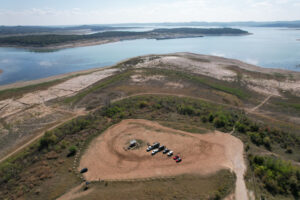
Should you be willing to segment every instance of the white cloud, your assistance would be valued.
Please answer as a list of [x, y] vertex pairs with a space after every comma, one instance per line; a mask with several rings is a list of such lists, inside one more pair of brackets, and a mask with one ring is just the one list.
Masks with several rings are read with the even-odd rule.
[[300, 19], [300, 14], [299, 9], [300, 5], [299, 0], [246, 0], [242, 1], [238, 0], [175, 0], [171, 1], [167, 0], [162, 0], [158, 3], [150, 1], [143, 4], [140, 3], [135, 6], [124, 7], [98, 8], [83, 9], [78, 7], [67, 9], [43, 8], [36, 8], [21, 10], [8, 10], [0, 9], [0, 24], [14, 25], [18, 24], [37, 25], [39, 24], [44, 25], [51, 24], [55, 25], [66, 24], [87, 24], [91, 23], [95, 24], [137, 22], [157, 22], [176, 21], [180, 22], [185, 21], [244, 21], [253, 20], [257, 21], [278, 20], [291, 20]]

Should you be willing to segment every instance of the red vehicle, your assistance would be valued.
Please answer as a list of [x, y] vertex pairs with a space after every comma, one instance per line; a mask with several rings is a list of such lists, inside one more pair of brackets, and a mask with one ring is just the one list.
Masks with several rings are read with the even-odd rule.
[[173, 157], [173, 160], [176, 160], [180, 157], [177, 155]]
[[183, 159], [179, 158], [177, 159], [176, 160], [177, 164], [178, 163], [182, 161], [182, 160]]

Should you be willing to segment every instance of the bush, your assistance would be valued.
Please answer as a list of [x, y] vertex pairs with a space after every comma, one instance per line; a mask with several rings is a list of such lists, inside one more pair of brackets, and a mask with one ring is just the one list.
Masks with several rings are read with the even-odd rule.
[[141, 109], [147, 107], [148, 105], [149, 104], [145, 101], [141, 101], [140, 103], [139, 101], [139, 106]]
[[75, 155], [77, 151], [77, 147], [73, 145], [69, 147], [69, 152], [67, 156], [68, 157], [74, 156]]
[[206, 116], [202, 116], [201, 119], [202, 122], [205, 123], [208, 121], [207, 117]]
[[271, 141], [269, 137], [264, 137], [263, 139], [263, 143], [265, 147], [269, 150], [271, 150]]
[[217, 128], [221, 128], [225, 126], [226, 124], [224, 119], [219, 117], [218, 117], [214, 119], [213, 122], [214, 126]]
[[213, 122], [214, 119], [214, 115], [211, 113], [209, 116], [209, 120], [208, 118], [209, 122]]
[[197, 112], [196, 110], [193, 106], [189, 105], [182, 105], [184, 104], [177, 106], [177, 110], [179, 114], [188, 115], [192, 115], [190, 116], [195, 115], [197, 114]]
[[287, 148], [285, 152], [285, 153], [292, 154], [293, 152], [294, 151], [290, 148]]
[[120, 107], [116, 106], [112, 106], [114, 107], [110, 107], [106, 109], [105, 114], [106, 116], [111, 117], [112, 117], [117, 114], [123, 111]]
[[246, 126], [243, 124], [239, 122], [236, 122], [235, 126], [237, 131], [241, 133], [245, 133], [246, 131]]
[[263, 183], [263, 187], [264, 187], [272, 194], [280, 194], [287, 195], [292, 194], [298, 200], [300, 188], [300, 168], [296, 166], [291, 165], [291, 163], [277, 158], [257, 156], [249, 156], [250, 165], [254, 172], [255, 176], [261, 179]]
[[49, 148], [49, 146], [55, 144], [57, 141], [58, 140], [55, 134], [51, 132], [46, 132], [44, 136], [40, 139], [39, 146], [39, 150], [46, 149], [44, 148]]

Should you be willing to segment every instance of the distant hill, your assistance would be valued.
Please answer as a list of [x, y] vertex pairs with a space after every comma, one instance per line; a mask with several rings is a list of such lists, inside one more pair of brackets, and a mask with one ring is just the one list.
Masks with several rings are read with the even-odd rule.
[[250, 33], [239, 29], [227, 28], [208, 28], [210, 29], [202, 28], [175, 28], [173, 29], [155, 29], [151, 31], [138, 32], [122, 31], [107, 31], [93, 34], [83, 35], [61, 35], [57, 34], [35, 35], [16, 36], [4, 37], [0, 37], [0, 45], [4, 46], [35, 47], [46, 47], [52, 45], [59, 45], [69, 43], [73, 43], [97, 41], [116, 41], [121, 40], [140, 39], [144, 38], [151, 39], [168, 39], [181, 38], [198, 37], [202, 37], [205, 35], [245, 35]]
[[[0, 35], [15, 35], [42, 34], [48, 33], [57, 34], [65, 34], [69, 33], [69, 34], [75, 31], [85, 30], [96, 31], [110, 31], [120, 29], [124, 29], [124, 27], [118, 27], [99, 25], [82, 25], [80, 26], [0, 26]], [[126, 29], [130, 28], [131, 27], [126, 27]]]
[[0, 36], [11, 35], [18, 35], [39, 34], [70, 34], [75, 31], [90, 30], [91, 32], [96, 31], [109, 31], [127, 29], [139, 27], [154, 26], [193, 26], [228, 27], [238, 26], [247, 27], [277, 27], [296, 28], [300, 28], [300, 20], [296, 21], [289, 21], [257, 22], [253, 21], [241, 22], [175, 22], [153, 23], [134, 23], [114, 24], [110, 24], [102, 25], [104, 24], [94, 25], [90, 25], [68, 26], [0, 26]]

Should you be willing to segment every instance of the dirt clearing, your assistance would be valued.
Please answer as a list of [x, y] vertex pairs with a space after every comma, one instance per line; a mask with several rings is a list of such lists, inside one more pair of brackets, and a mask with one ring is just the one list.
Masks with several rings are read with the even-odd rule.
[[[118, 124], [111, 127], [92, 142], [90, 146], [81, 158], [79, 169], [87, 167], [88, 171], [85, 175], [86, 180], [92, 181], [103, 180], [137, 179], [141, 178], [160, 177], [173, 176], [181, 174], [199, 174], [204, 175], [214, 173], [221, 169], [228, 168], [235, 172], [237, 176], [236, 199], [247, 199], [247, 192], [244, 182], [243, 175], [246, 169], [243, 158], [243, 143], [238, 139], [228, 134], [217, 132], [206, 134], [194, 134], [169, 128], [162, 126], [155, 122], [144, 120], [131, 120], [124, 120]], [[146, 152], [146, 143], [159, 142], [174, 151], [174, 155], [179, 154], [183, 160], [181, 163], [176, 163], [173, 159], [168, 157], [160, 152], [152, 157], [150, 152]], [[134, 150], [126, 150], [130, 140], [135, 139], [142, 142], [141, 147]]]

